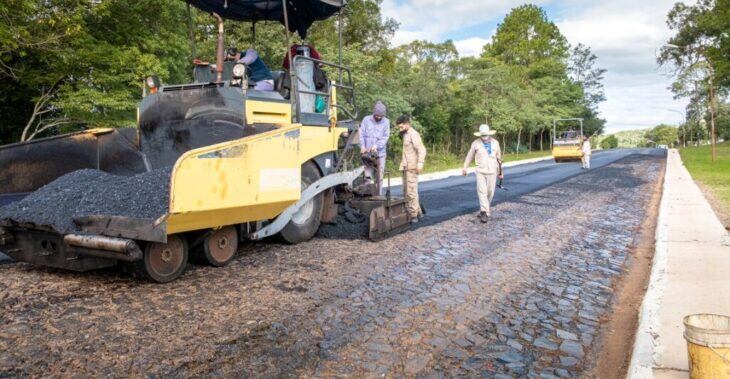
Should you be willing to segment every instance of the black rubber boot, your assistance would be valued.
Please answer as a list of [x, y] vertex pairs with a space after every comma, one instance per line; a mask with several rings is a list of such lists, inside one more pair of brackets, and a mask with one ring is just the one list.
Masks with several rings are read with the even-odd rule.
[[480, 212], [479, 217], [481, 222], [483, 223], [487, 223], [488, 221], [488, 217], [486, 213], [487, 212]]

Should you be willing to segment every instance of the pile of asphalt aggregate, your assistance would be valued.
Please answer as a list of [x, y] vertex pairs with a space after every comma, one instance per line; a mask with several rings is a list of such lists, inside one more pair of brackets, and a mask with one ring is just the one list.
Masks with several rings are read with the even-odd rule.
[[339, 211], [334, 223], [330, 224], [322, 224], [317, 234], [317, 237], [329, 239], [366, 239], [369, 233], [368, 226], [369, 218], [355, 209], [346, 205], [339, 207]]
[[171, 166], [132, 176], [119, 176], [93, 169], [85, 169], [72, 172], [58, 178], [19, 201], [0, 208], [0, 219], [8, 219], [20, 223], [30, 223], [40, 226], [49, 227], [62, 234], [77, 232], [78, 228], [73, 221], [74, 218], [94, 215], [105, 216], [121, 216], [148, 219], [156, 219], [168, 211]]

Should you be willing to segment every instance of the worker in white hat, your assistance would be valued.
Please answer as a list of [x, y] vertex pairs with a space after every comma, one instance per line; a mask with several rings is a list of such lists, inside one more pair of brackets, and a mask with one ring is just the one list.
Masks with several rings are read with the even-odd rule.
[[478, 137], [472, 144], [464, 162], [462, 174], [467, 176], [467, 169], [473, 161], [476, 161], [476, 168], [477, 190], [480, 206], [480, 211], [478, 215], [482, 223], [486, 223], [491, 215], [490, 208], [490, 203], [494, 195], [496, 186], [499, 169], [502, 159], [502, 154], [498, 141], [492, 137], [496, 132], [490, 128], [486, 123], [479, 126], [479, 131], [473, 134]]
[[583, 140], [581, 144], [581, 149], [582, 153], [581, 157], [582, 163], [582, 168], [585, 169], [590, 169], [591, 147], [590, 138], [586, 136], [583, 136]]

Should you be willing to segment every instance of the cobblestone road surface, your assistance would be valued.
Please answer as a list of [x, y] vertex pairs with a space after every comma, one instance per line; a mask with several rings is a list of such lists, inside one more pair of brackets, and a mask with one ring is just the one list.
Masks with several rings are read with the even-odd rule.
[[117, 273], [77, 274], [35, 268], [18, 262], [0, 267], [0, 375], [82, 375], [232, 376], [353, 376], [385, 374], [389, 376], [498, 376], [571, 377], [583, 375], [593, 364], [600, 341], [600, 329], [608, 314], [617, 282], [631, 262], [631, 246], [664, 161], [661, 157], [633, 156], [536, 192], [498, 205], [487, 228], [470, 214], [408, 232], [376, 244], [358, 239], [317, 239], [301, 245], [255, 244], [246, 246], [241, 256], [227, 268], [191, 267], [181, 279], [167, 285], [141, 283]]

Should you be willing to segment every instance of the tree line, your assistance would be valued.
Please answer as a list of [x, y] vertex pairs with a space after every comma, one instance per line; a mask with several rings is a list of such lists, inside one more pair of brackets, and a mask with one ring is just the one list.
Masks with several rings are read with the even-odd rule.
[[727, 34], [730, 29], [730, 0], [700, 0], [692, 4], [681, 2], [676, 3], [667, 15], [667, 24], [674, 34], [661, 49], [658, 62], [663, 65], [673, 68], [675, 80], [671, 88], [676, 98], [688, 99], [684, 121], [677, 130], [677, 142], [683, 145], [699, 144], [710, 139], [711, 125], [715, 124], [716, 136], [726, 140], [730, 139], [730, 104], [728, 98], [730, 87], [730, 39]]
[[[460, 154], [467, 148], [476, 125], [487, 122], [496, 130], [507, 151], [523, 151], [550, 148], [553, 118], [584, 117], [586, 134], [602, 134], [605, 122], [598, 113], [597, 106], [605, 98], [601, 82], [605, 72], [588, 46], [580, 44], [572, 47], [540, 6], [528, 4], [512, 9], [499, 25], [494, 36], [478, 57], [460, 57], [452, 41], [441, 42], [417, 41], [398, 47], [389, 46], [398, 23], [381, 13], [381, 0], [351, 0], [340, 16], [315, 23], [306, 41], [314, 45], [325, 60], [336, 62], [338, 53], [337, 22], [343, 22], [343, 63], [352, 68], [362, 117], [377, 99], [388, 105], [388, 115], [392, 120], [400, 114], [410, 114], [430, 149], [442, 154]], [[8, 0], [0, 4], [0, 129], [0, 142], [7, 143], [93, 127], [135, 127], [137, 105], [142, 96], [144, 77], [157, 74], [164, 83], [184, 83], [192, 80], [192, 59], [214, 60], [216, 29], [212, 18], [178, 0]], [[243, 49], [254, 46], [272, 69], [278, 69], [286, 52], [284, 28], [277, 23], [257, 23], [254, 35], [251, 23], [226, 21], [226, 45]]]

